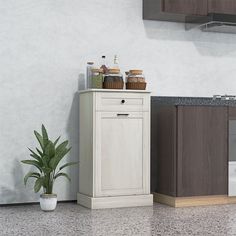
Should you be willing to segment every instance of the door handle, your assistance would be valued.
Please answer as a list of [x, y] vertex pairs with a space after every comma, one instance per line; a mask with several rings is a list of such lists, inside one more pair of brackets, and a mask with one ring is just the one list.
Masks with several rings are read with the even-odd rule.
[[126, 114], [118, 113], [117, 116], [126, 116], [126, 117], [130, 115], [128, 114]]

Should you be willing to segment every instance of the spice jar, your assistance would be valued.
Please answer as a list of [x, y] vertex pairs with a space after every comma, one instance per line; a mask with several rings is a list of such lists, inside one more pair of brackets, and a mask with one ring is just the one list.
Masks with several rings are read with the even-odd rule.
[[145, 76], [143, 75], [143, 71], [141, 70], [130, 70], [129, 73], [127, 80], [128, 83], [132, 83], [139, 82], [144, 83], [145, 81]]
[[123, 89], [124, 84], [123, 79], [123, 77], [121, 73], [120, 74], [120, 69], [117, 68], [113, 68], [108, 70], [108, 74], [104, 76], [104, 80], [103, 87], [107, 89]]
[[102, 89], [103, 85], [103, 69], [99, 69], [95, 68], [93, 70], [92, 68], [91, 84], [91, 88], [93, 88]]

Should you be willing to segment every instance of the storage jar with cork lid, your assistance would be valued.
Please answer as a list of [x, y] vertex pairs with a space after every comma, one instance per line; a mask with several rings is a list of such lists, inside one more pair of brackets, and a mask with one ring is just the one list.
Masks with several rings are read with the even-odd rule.
[[123, 89], [124, 85], [123, 77], [121, 73], [119, 68], [112, 68], [108, 70], [108, 75], [107, 73], [104, 77], [103, 88], [108, 89]]
[[146, 88], [145, 76], [143, 75], [143, 71], [141, 70], [137, 69], [135, 70], [131, 70], [130, 69], [129, 74], [127, 78], [126, 89], [132, 89], [141, 90], [145, 90]]

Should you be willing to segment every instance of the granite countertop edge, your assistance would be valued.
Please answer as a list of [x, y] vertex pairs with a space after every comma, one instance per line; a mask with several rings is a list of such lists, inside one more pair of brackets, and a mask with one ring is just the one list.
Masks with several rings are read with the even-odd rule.
[[159, 96], [152, 96], [151, 98], [152, 102], [156, 103], [160, 105], [164, 105], [187, 106], [236, 106], [236, 100], [228, 100], [214, 99], [211, 97], [185, 97]]

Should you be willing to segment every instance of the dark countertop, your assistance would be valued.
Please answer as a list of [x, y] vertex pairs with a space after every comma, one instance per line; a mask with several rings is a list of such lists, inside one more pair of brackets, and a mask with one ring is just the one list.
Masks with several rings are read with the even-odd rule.
[[157, 96], [152, 96], [151, 99], [151, 101], [159, 104], [160, 105], [169, 105], [192, 106], [236, 106], [236, 100], [223, 100], [219, 99], [213, 100], [213, 98], [211, 97], [175, 97]]

